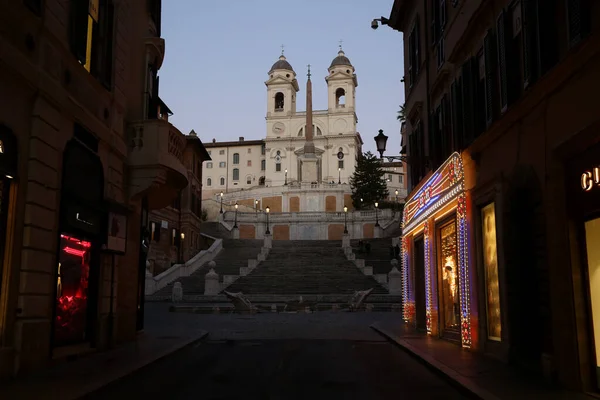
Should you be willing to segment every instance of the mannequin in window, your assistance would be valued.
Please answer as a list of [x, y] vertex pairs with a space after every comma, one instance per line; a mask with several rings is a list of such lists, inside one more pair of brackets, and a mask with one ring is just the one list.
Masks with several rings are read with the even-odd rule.
[[457, 277], [456, 264], [453, 256], [448, 256], [445, 260], [443, 273], [443, 277], [447, 290], [443, 291], [445, 292], [445, 316], [446, 326], [453, 326], [458, 325], [457, 316], [458, 305], [457, 286]]

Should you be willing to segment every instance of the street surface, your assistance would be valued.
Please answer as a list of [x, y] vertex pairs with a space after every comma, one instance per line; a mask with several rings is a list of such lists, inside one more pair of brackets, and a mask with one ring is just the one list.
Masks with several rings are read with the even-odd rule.
[[390, 321], [400, 317], [399, 313], [341, 313], [325, 312], [310, 314], [209, 315], [172, 313], [164, 315], [161, 305], [150, 305], [146, 318], [154, 324], [153, 318], [163, 318], [165, 333], [172, 329], [182, 329], [193, 326], [201, 326], [210, 332], [207, 339], [176, 353], [86, 397], [90, 400], [130, 398], [157, 399], [228, 399], [269, 400], [321, 399], [362, 399], [367, 400], [390, 399], [462, 399], [466, 398], [443, 379], [369, 328], [371, 323], [382, 320]]

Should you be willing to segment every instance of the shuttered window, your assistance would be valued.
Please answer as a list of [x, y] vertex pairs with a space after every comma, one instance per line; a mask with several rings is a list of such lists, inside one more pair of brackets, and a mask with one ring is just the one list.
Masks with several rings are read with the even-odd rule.
[[569, 37], [568, 37], [570, 46], [573, 46], [577, 44], [586, 36], [590, 33], [590, 13], [589, 0], [566, 0], [567, 15], [568, 33]]
[[495, 55], [494, 40], [492, 31], [490, 29], [484, 38], [484, 50], [485, 72], [485, 114], [486, 128], [490, 126], [494, 121], [495, 105], [496, 94], [495, 93], [496, 83], [495, 79], [496, 74], [495, 65]]
[[475, 116], [474, 109], [476, 105], [475, 101], [476, 97], [475, 80], [477, 69], [475, 67], [475, 60], [471, 57], [462, 65], [462, 74], [461, 78], [462, 84], [462, 117], [464, 125], [461, 143], [463, 148], [466, 148], [472, 141], [474, 137], [475, 125]]
[[114, 5], [112, 0], [99, 0], [99, 14], [98, 23], [94, 25], [92, 40], [92, 56], [91, 71], [92, 75], [98, 79], [103, 86], [110, 90], [112, 86], [113, 64], [114, 28]]
[[71, 51], [82, 65], [85, 65], [87, 61], [88, 23], [88, 1], [74, 0], [70, 0], [70, 43]]
[[509, 42], [507, 35], [506, 22], [506, 15], [505, 11], [502, 11], [496, 21], [497, 54], [499, 85], [500, 112], [503, 113], [508, 109], [508, 82], [507, 59], [507, 46]]
[[410, 88], [415, 83], [419, 73], [420, 61], [420, 49], [419, 26], [419, 20], [418, 15], [416, 18], [408, 40], [409, 47], [408, 52], [409, 50], [408, 58], [409, 56], [408, 75], [408, 82]]

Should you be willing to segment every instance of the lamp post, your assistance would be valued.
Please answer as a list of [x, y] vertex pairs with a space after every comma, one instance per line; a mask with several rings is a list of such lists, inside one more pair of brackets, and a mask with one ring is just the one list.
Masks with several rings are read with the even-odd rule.
[[347, 234], [348, 234], [347, 225], [347, 215], [348, 207], [346, 206], [344, 206], [344, 232], [342, 233]]
[[255, 211], [256, 215], [258, 211], [258, 207], [259, 201], [258, 200], [255, 200]]
[[376, 143], [377, 150], [380, 154], [380, 159], [386, 158], [389, 162], [396, 161], [407, 162], [408, 157], [402, 155], [394, 156], [384, 156], [383, 154], [386, 149], [386, 144], [389, 137], [384, 134], [382, 129], [380, 129], [377, 136], [373, 137]]
[[266, 227], [266, 232], [264, 232], [268, 235], [270, 234], [269, 227], [269, 218], [270, 208], [268, 205], [265, 210], [266, 214], [266, 222], [267, 226]]
[[287, 177], [288, 171], [286, 167], [285, 172], [285, 180], [284, 185], [287, 185]]
[[395, 191], [395, 195], [396, 203], [398, 203], [398, 196], [399, 192], [397, 188]]
[[181, 238], [179, 247], [180, 257], [180, 263], [183, 263], [183, 241], [185, 237], [185, 235], [182, 231], [180, 234], [180, 238]]
[[378, 218], [378, 207], [379, 203], [377, 201], [373, 204], [375, 205], [375, 209], [376, 213], [375, 212], [376, 218], [376, 220], [375, 227], [379, 227]]
[[220, 195], [220, 214], [223, 214], [223, 193], [221, 190]]
[[341, 184], [341, 168], [338, 168], [338, 184]]
[[234, 223], [234, 227], [232, 228], [238, 228], [237, 223], [237, 219], [238, 205], [237, 200], [235, 204], [234, 208], [235, 206]]

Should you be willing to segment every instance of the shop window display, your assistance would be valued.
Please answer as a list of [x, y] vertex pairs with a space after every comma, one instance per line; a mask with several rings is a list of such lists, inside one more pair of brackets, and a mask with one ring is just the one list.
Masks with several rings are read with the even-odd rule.
[[87, 312], [88, 308], [88, 286], [90, 271], [90, 257], [91, 243], [69, 235], [61, 234], [56, 293], [56, 300], [55, 342], [58, 346], [86, 341]]
[[501, 341], [501, 312], [499, 283], [497, 253], [495, 207], [494, 203], [481, 208], [482, 228], [483, 260], [485, 274], [486, 284], [488, 339], [497, 341]]
[[443, 316], [444, 330], [455, 331], [459, 330], [461, 318], [460, 319], [459, 289], [457, 257], [457, 238], [456, 225], [455, 220], [441, 227], [440, 232], [441, 243], [440, 273], [442, 280], [441, 289], [441, 304]]

